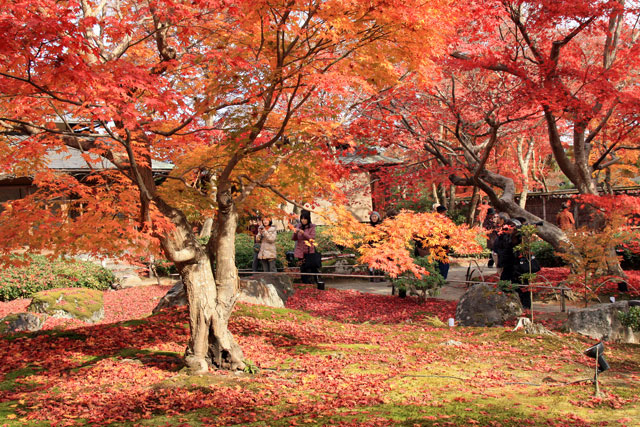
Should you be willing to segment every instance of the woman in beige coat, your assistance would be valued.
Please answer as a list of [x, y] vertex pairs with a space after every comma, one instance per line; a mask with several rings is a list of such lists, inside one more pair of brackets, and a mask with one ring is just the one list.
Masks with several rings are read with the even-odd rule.
[[276, 265], [277, 250], [275, 245], [277, 234], [276, 229], [272, 224], [272, 220], [269, 218], [263, 218], [262, 223], [258, 230], [256, 238], [260, 243], [260, 249], [258, 254], [258, 258], [262, 264], [264, 272], [277, 272]]

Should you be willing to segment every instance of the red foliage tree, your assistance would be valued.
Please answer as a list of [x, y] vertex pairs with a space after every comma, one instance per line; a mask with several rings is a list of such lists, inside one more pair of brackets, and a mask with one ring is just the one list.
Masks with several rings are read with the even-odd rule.
[[[329, 132], [336, 113], [352, 90], [370, 90], [375, 84], [394, 81], [399, 75], [392, 64], [404, 61], [405, 67], [420, 68], [429, 65], [422, 52], [412, 48], [417, 44], [436, 50], [448, 1], [423, 2], [256, 1], [197, 0], [189, 2], [161, 0], [142, 3], [134, 1], [42, 0], [35, 2], [8, 1], [0, 12], [0, 124], [5, 135], [21, 135], [4, 140], [0, 166], [9, 173], [34, 175], [39, 191], [23, 200], [6, 204], [0, 223], [3, 251], [26, 246], [32, 251], [47, 247], [63, 252], [121, 253], [125, 248], [158, 247], [177, 266], [188, 293], [191, 335], [186, 357], [188, 367], [199, 373], [211, 366], [232, 369], [243, 369], [243, 354], [226, 326], [237, 296], [238, 278], [234, 260], [234, 243], [238, 212], [251, 199], [254, 188], [263, 188], [283, 196], [304, 197], [323, 185], [330, 169], [322, 152], [324, 138]], [[66, 151], [70, 147], [80, 150], [93, 171], [85, 180], [55, 174], [47, 168], [46, 153]], [[192, 219], [203, 210], [216, 217], [211, 240], [205, 246], [194, 235]], [[169, 191], [158, 186], [151, 171], [153, 158], [175, 162]], [[79, 217], [49, 208], [52, 200], [68, 198]], [[98, 169], [96, 160], [108, 160], [113, 168], [106, 171]]]

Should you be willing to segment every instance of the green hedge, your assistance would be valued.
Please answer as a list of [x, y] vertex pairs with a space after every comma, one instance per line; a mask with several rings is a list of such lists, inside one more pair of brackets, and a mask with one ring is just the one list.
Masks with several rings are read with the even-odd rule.
[[[60, 259], [52, 261], [43, 256], [37, 255], [31, 255], [27, 258], [28, 264], [24, 266], [10, 266], [0, 271], [0, 301], [8, 301], [20, 298], [28, 298], [34, 293], [49, 289], [67, 287], [88, 288], [102, 290], [108, 289], [115, 279], [114, 275], [108, 270], [91, 262]], [[17, 259], [25, 260], [24, 256]]]

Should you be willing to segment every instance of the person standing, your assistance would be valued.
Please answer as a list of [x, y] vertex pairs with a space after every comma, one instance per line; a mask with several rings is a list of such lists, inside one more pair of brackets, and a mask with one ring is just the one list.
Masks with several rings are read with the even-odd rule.
[[575, 222], [573, 214], [569, 211], [569, 203], [566, 202], [562, 204], [562, 210], [557, 214], [556, 218], [556, 222], [561, 230], [567, 231], [574, 230], [575, 226]]
[[250, 233], [253, 237], [254, 242], [253, 243], [253, 249], [252, 272], [258, 272], [260, 267], [260, 261], [258, 258], [258, 254], [260, 250], [260, 243], [258, 240], [258, 231], [261, 225], [261, 220], [258, 216], [258, 218], [250, 220], [250, 223], [248, 228]]
[[[376, 227], [382, 222], [380, 214], [376, 211], [373, 211], [370, 215], [370, 224], [372, 227]], [[370, 276], [380, 276], [384, 276], [384, 272], [370, 267], [368, 270]], [[375, 277], [370, 277], [370, 282], [377, 282], [379, 278]], [[383, 277], [381, 277], [379, 281], [384, 281]]]
[[[318, 261], [315, 246], [316, 227], [311, 221], [311, 213], [306, 210], [302, 210], [300, 217], [300, 224], [294, 231], [292, 238], [295, 241], [294, 256], [301, 262], [300, 273], [318, 273]], [[317, 276], [302, 275], [302, 283], [308, 284], [313, 283], [317, 280]]]
[[502, 235], [505, 231], [505, 227], [510, 218], [507, 213], [501, 212], [496, 217], [495, 222], [495, 226], [493, 231], [492, 250], [492, 258], [497, 269], [497, 274], [501, 275], [503, 267], [500, 261], [501, 253], [504, 253], [504, 248], [508, 245], [507, 240]]
[[276, 264], [277, 252], [276, 244], [275, 244], [277, 236], [276, 227], [272, 225], [272, 221], [269, 217], [262, 218], [262, 223], [258, 230], [257, 239], [260, 243], [260, 249], [258, 255], [258, 259], [261, 261], [264, 272], [277, 272]]

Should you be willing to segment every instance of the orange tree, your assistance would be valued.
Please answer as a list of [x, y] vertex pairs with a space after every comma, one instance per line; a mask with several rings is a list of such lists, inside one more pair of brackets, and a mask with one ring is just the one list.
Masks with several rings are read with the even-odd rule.
[[[3, 135], [0, 163], [3, 171], [19, 176], [32, 175], [38, 191], [25, 199], [5, 203], [0, 222], [1, 247], [5, 253], [18, 247], [36, 251], [46, 247], [58, 253], [88, 252], [117, 254], [159, 250], [176, 265], [188, 292], [191, 337], [184, 357], [191, 371], [202, 372], [212, 365], [224, 369], [243, 369], [243, 353], [226, 327], [237, 296], [238, 278], [234, 260], [234, 242], [239, 210], [258, 204], [273, 207], [265, 193], [301, 200], [321, 188], [329, 188], [331, 163], [323, 147], [339, 117], [338, 113], [351, 96], [395, 81], [401, 71], [429, 67], [429, 54], [438, 50], [446, 22], [452, 22], [456, 12], [447, 0], [390, 2], [386, 1], [158, 0], [143, 2], [128, 0], [40, 0], [28, 2], [13, 0], [4, 3], [0, 15], [0, 129]], [[51, 172], [46, 157], [71, 148], [78, 149], [91, 171], [85, 178]], [[167, 160], [177, 165], [163, 189], [153, 178], [152, 160]], [[205, 246], [195, 237], [193, 221], [201, 221], [203, 216], [213, 218], [213, 236]], [[51, 201], [67, 199], [69, 209], [52, 209]]]
[[470, 255], [482, 252], [482, 248], [477, 242], [476, 238], [481, 233], [478, 229], [455, 225], [452, 220], [443, 215], [435, 213], [415, 213], [408, 211], [402, 211], [393, 217], [385, 219], [380, 225], [374, 227], [359, 222], [345, 208], [332, 208], [330, 217], [333, 222], [332, 232], [334, 241], [342, 246], [357, 248], [361, 262], [375, 269], [383, 270], [393, 278], [402, 275], [420, 277], [429, 273], [424, 268], [414, 262], [412, 255], [414, 242], [420, 242], [427, 251], [428, 261], [448, 261], [448, 248], [461, 255]]

